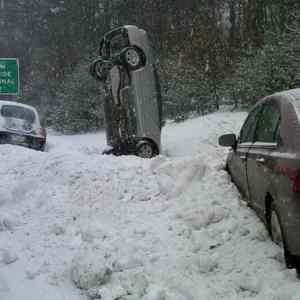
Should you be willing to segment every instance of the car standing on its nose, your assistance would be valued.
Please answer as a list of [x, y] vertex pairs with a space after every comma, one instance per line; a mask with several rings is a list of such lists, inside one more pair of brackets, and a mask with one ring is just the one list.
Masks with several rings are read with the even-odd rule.
[[9, 101], [0, 101], [0, 144], [11, 144], [24, 146], [38, 150], [43, 151], [45, 147], [46, 141], [46, 130], [41, 126], [38, 113], [37, 113], [36, 109], [31, 106], [15, 102]]
[[300, 274], [300, 89], [294, 89], [271, 95], [258, 102], [250, 112], [241, 130], [238, 138], [233, 134], [222, 135], [218, 143], [223, 146], [231, 146], [232, 150], [229, 154], [227, 161], [227, 168], [233, 180], [239, 189], [246, 197], [248, 203], [264, 221], [272, 239], [282, 247], [288, 268], [296, 268]]
[[100, 44], [100, 57], [93, 62], [90, 69], [91, 75], [105, 84], [107, 95], [104, 102], [104, 106], [106, 125], [107, 144], [112, 147], [111, 153], [116, 154], [135, 154], [141, 157], [150, 158], [160, 153], [161, 141], [162, 111], [162, 107], [159, 81], [147, 33], [143, 30], [135, 26], [127, 25], [115, 29], [105, 34]]

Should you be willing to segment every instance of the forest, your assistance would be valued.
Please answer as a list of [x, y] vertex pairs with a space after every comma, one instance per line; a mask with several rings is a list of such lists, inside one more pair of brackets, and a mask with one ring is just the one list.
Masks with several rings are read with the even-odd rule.
[[22, 90], [18, 100], [36, 106], [39, 110], [47, 126], [53, 126], [63, 132], [68, 133], [92, 131], [104, 127], [103, 104], [104, 93], [100, 84], [89, 75], [89, 65], [98, 54], [99, 42], [104, 33], [118, 26], [127, 24], [136, 25], [148, 31], [150, 36], [161, 81], [165, 119], [183, 120], [193, 114], [199, 115], [218, 110], [222, 104], [228, 104], [237, 109], [247, 109], [262, 97], [280, 90], [300, 87], [300, 0], [91, 0], [78, 1], [66, 0], [0, 0], [0, 57], [18, 57], [20, 62]]

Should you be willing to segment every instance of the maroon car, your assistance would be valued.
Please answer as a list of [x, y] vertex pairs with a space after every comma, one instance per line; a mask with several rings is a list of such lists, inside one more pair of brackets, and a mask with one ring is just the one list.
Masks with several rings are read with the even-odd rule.
[[229, 154], [226, 166], [239, 190], [244, 194], [248, 203], [264, 221], [272, 239], [283, 248], [286, 263], [289, 268], [296, 268], [300, 274], [300, 88], [274, 94], [263, 99], [256, 104], [249, 114], [242, 128], [238, 138], [233, 134], [222, 135], [219, 139], [219, 144], [223, 146], [229, 146], [233, 148]]

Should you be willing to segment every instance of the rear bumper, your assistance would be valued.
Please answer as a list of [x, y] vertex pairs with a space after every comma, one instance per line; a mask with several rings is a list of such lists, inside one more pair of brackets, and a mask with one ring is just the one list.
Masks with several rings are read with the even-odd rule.
[[31, 135], [14, 132], [0, 131], [0, 144], [8, 144], [24, 146], [30, 148], [39, 149], [37, 150], [42, 150], [46, 142], [46, 139], [42, 137], [38, 136]]

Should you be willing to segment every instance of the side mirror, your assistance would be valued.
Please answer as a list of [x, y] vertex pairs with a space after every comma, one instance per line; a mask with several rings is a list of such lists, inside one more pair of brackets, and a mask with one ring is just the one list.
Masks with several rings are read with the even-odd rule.
[[219, 137], [219, 145], [227, 147], [231, 147], [235, 149], [237, 144], [237, 139], [235, 134], [226, 134]]

